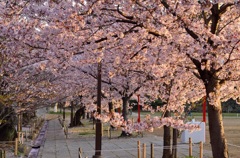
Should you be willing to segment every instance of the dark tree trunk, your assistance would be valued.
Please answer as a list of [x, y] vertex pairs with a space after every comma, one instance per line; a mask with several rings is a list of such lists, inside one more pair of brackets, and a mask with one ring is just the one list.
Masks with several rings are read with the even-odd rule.
[[[126, 121], [128, 120], [127, 113], [127, 104], [129, 100], [130, 99], [126, 96], [122, 98], [123, 104], [122, 117], [123, 115], [124, 121]], [[121, 136], [129, 136], [132, 135], [124, 131], [122, 131]]]
[[71, 101], [71, 110], [70, 123], [70, 127], [72, 127], [73, 123], [74, 125], [73, 112], [73, 103]]
[[70, 123], [70, 127], [81, 126], [83, 126], [83, 122], [82, 124], [81, 119], [83, 118], [85, 111], [85, 107], [82, 107], [76, 111], [73, 119], [75, 121], [73, 121], [71, 125]]
[[[168, 126], [164, 126], [164, 130], [163, 143], [164, 148], [163, 149], [163, 154], [162, 158], [171, 158], [172, 154], [171, 156], [171, 147], [170, 149], [171, 143], [171, 128]], [[168, 111], [166, 111], [164, 115], [164, 117], [168, 117], [170, 116], [170, 112]]]
[[111, 102], [108, 103], [109, 107], [109, 113], [111, 113], [112, 115], [113, 109], [113, 103]]
[[223, 124], [222, 115], [222, 110], [220, 98], [220, 88], [221, 86], [218, 81], [214, 80], [210, 81], [206, 89], [207, 91], [207, 99], [209, 100], [208, 109], [208, 119], [209, 125], [210, 141], [212, 149], [213, 157], [216, 158], [228, 158], [228, 153], [227, 142], [225, 136]]
[[129, 120], [128, 119], [127, 114], [127, 105], [129, 98], [126, 96], [122, 98], [123, 103], [123, 107], [122, 114], [125, 121]]
[[172, 148], [172, 158], [177, 158], [177, 144], [178, 130], [174, 128], [173, 131], [173, 135]]
[[[209, 127], [210, 141], [212, 149], [212, 153], [214, 158], [228, 158], [228, 154], [227, 143], [225, 136], [224, 131], [222, 116], [222, 110], [220, 96], [221, 98], [221, 90], [220, 92], [221, 84], [225, 81], [218, 78], [219, 75], [217, 71], [212, 67], [214, 64], [210, 64], [210, 61], [206, 60], [202, 60], [201, 62], [195, 59], [190, 57], [190, 58], [196, 66], [199, 72], [201, 78], [205, 86], [207, 100], [208, 102], [208, 117]], [[203, 70], [201, 69], [201, 65], [205, 65], [205, 69]]]

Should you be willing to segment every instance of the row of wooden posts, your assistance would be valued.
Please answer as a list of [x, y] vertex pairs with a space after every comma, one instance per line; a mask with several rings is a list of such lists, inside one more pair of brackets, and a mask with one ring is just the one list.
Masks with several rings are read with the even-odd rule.
[[[189, 141], [189, 155], [187, 156], [191, 157], [193, 156], [192, 147], [192, 139], [190, 136]], [[203, 144], [202, 140], [199, 144], [199, 152], [200, 150], [199, 154], [199, 158], [203, 158]], [[146, 158], [146, 145], [144, 142], [142, 145], [142, 158]], [[154, 158], [154, 144], [151, 143], [150, 152], [150, 157], [153, 158]], [[138, 150], [138, 158], [141, 158], [141, 146], [140, 141], [137, 142]]]
[[[20, 131], [21, 129], [18, 129], [17, 139], [16, 137], [15, 139], [15, 143], [14, 156], [17, 156], [18, 154], [18, 148], [19, 144], [23, 144], [24, 142], [24, 136], [26, 141], [27, 141], [27, 131]], [[30, 128], [28, 133], [31, 135], [32, 135], [32, 140], [34, 140], [37, 136], [39, 132], [39, 131], [40, 130], [35, 127], [39, 127], [42, 121], [42, 120], [38, 118], [36, 121], [36, 124], [34, 121], [33, 125], [34, 126]], [[17, 127], [19, 128], [19, 126]]]
[[68, 127], [65, 123], [65, 120], [60, 117], [59, 118], [60, 123], [63, 128], [66, 138], [68, 138]]
[[[137, 158], [142, 158], [146, 158], [146, 145], [144, 142], [142, 145], [142, 153], [141, 150], [141, 145], [140, 141], [137, 141]], [[203, 142], [201, 141], [199, 145], [199, 158], [203, 158]], [[189, 155], [187, 156], [191, 157], [193, 156], [192, 151], [192, 138], [189, 138]], [[155, 144], [151, 143], [150, 152], [150, 158], [154, 158], [155, 157], [154, 154], [154, 145]], [[82, 153], [83, 153], [82, 148], [79, 148], [78, 154], [79, 156], [77, 157], [82, 158], [83, 158]], [[141, 156], [142, 154], [142, 157]]]
[[5, 150], [0, 150], [0, 158], [6, 158], [6, 154]]
[[[192, 147], [192, 139], [190, 136], [189, 141], [189, 155], [187, 156], [191, 157], [193, 156]], [[199, 154], [199, 158], [203, 158], [203, 144], [202, 140], [199, 144], [199, 152], [200, 150]], [[142, 158], [146, 158], [146, 145], [144, 142], [142, 145]], [[154, 144], [151, 143], [150, 152], [150, 157], [153, 158], [154, 158]], [[141, 146], [140, 141], [137, 142], [138, 150], [138, 158], [141, 158]]]

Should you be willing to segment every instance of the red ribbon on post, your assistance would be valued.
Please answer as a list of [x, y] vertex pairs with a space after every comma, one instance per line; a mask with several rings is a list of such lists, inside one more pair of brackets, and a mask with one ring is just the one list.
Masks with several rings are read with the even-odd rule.
[[138, 96], [138, 120], [137, 120], [139, 124], [140, 120], [140, 104], [139, 103], [140, 99], [140, 95], [136, 95]]
[[206, 123], [206, 104], [207, 100], [206, 102], [206, 97], [207, 96], [203, 97], [202, 109], [203, 115], [203, 120], [202, 121]]

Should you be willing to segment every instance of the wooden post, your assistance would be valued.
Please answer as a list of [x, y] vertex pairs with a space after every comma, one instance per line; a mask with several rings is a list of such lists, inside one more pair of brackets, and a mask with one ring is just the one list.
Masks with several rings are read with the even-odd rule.
[[199, 158], [203, 158], [203, 142], [201, 140], [200, 145], [200, 154]]
[[23, 115], [21, 111], [20, 113], [20, 131], [22, 131], [23, 118]]
[[101, 124], [102, 128], [101, 126], [102, 132], [102, 138], [104, 136], [104, 132], [102, 131], [104, 131], [103, 126], [103, 124]]
[[154, 145], [155, 144], [151, 143], [151, 158], [154, 158]]
[[110, 126], [110, 138], [111, 140], [112, 132], [112, 128]]
[[146, 158], [146, 145], [147, 144], [143, 143], [143, 151], [142, 149], [143, 158]]
[[28, 141], [27, 138], [27, 131], [25, 131], [25, 140]]
[[68, 138], [68, 127], [66, 125], [66, 130], [65, 135], [66, 133], [66, 138]]
[[110, 138], [110, 127], [108, 127], [108, 138]]
[[0, 150], [0, 158], [6, 158], [6, 154], [5, 150]]
[[21, 141], [20, 136], [21, 138], [21, 134], [18, 130], [17, 135], [17, 136], [19, 143]]
[[140, 145], [140, 141], [137, 141], [138, 151], [138, 158], [141, 158], [141, 154], [140, 153], [141, 149]]
[[189, 141], [189, 157], [192, 157], [192, 138], [190, 136]]
[[79, 148], [79, 158], [82, 158], [82, 150], [83, 149]]
[[2, 157], [5, 158], [6, 158], [6, 151], [5, 150], [1, 151], [3, 152], [2, 155], [3, 153]]
[[21, 133], [21, 144], [25, 143], [24, 142], [24, 135], [22, 131]]
[[17, 156], [18, 152], [18, 138], [15, 138], [15, 146], [14, 155]]
[[36, 125], [34, 121], [33, 128], [34, 130], [36, 127]]
[[66, 126], [65, 125], [65, 120], [63, 120], [62, 123], [62, 127]]

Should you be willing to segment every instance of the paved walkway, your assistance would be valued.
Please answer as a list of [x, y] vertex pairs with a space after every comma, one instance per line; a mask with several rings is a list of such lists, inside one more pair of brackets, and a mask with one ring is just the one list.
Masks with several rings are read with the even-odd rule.
[[[70, 135], [68, 139], [66, 139], [64, 132], [60, 124], [58, 119], [54, 119], [49, 121], [48, 128], [45, 136], [45, 140], [42, 145], [38, 154], [38, 158], [78, 158], [78, 151], [80, 146], [83, 152], [82, 155], [83, 158], [89, 157], [87, 158], [92, 158], [93, 155], [95, 155], [95, 138], [77, 138]], [[113, 139], [103, 138], [102, 141], [102, 157], [105, 158], [137, 158], [137, 141], [141, 141], [141, 144], [146, 143], [147, 158], [151, 157], [150, 156], [150, 146], [152, 142], [154, 145], [154, 154], [156, 158], [160, 158], [162, 155], [163, 144], [162, 141], [162, 137], [152, 136], [148, 136], [140, 137], [133, 138], [118, 138]], [[177, 149], [179, 158], [184, 157], [188, 154], [188, 144], [179, 144]], [[199, 150], [199, 146], [194, 144], [193, 149], [193, 156], [200, 157], [198, 156]], [[204, 158], [212, 157], [209, 151], [205, 152], [204, 150]]]

